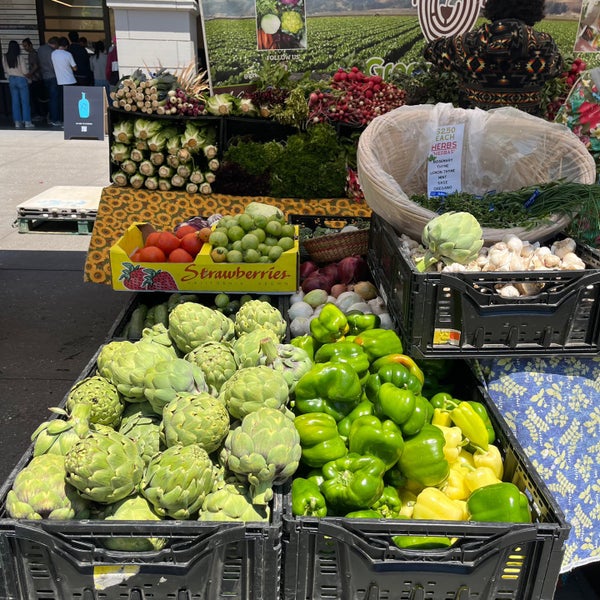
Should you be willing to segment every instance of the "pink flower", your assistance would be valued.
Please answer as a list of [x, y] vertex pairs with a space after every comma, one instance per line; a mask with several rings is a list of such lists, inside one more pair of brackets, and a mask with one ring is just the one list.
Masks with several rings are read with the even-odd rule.
[[299, 0], [280, 0], [281, 4], [291, 6], [295, 6], [297, 5]]
[[579, 119], [580, 123], [589, 123], [591, 129], [594, 129], [600, 122], [600, 105], [589, 102], [583, 102], [579, 109]]

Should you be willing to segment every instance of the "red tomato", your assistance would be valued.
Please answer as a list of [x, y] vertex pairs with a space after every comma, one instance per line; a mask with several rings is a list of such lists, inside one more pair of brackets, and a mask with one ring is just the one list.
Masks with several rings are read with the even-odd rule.
[[176, 236], [181, 239], [188, 234], [197, 232], [197, 229], [191, 225], [185, 224], [181, 226], [174, 232]]
[[180, 244], [180, 240], [174, 233], [167, 231], [160, 232], [160, 233], [155, 245], [163, 250], [167, 256], [174, 250], [178, 248]]
[[169, 254], [169, 262], [189, 263], [193, 261], [193, 256], [188, 252], [182, 248], [177, 248]]
[[154, 246], [146, 246], [139, 250], [139, 258], [140, 262], [166, 262], [166, 256], [164, 252], [161, 248]]
[[140, 255], [140, 249], [137, 249], [130, 257], [130, 259], [134, 262], [141, 262]]
[[198, 237], [197, 232], [193, 232], [185, 235], [181, 240], [180, 247], [187, 251], [194, 257], [196, 256], [202, 247], [203, 243]]
[[145, 246], [157, 246], [157, 243], [161, 232], [157, 231], [154, 231], [148, 235], [145, 241]]

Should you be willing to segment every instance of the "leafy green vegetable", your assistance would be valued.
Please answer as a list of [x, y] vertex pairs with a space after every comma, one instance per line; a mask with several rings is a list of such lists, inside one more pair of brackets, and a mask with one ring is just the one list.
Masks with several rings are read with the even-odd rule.
[[278, 10], [278, 4], [277, 0], [256, 0], [256, 10], [258, 15], [263, 15], [272, 13], [277, 14]]

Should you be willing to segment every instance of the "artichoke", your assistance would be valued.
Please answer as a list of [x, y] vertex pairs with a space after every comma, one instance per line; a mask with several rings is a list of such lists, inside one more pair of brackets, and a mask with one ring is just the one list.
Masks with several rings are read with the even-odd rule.
[[206, 392], [196, 394], [179, 394], [165, 406], [163, 413], [162, 430], [166, 446], [170, 447], [179, 444], [184, 445], [197, 444], [208, 453], [215, 451], [219, 447], [229, 431], [230, 417], [224, 404], [218, 399]]
[[[125, 521], [158, 521], [162, 520], [156, 513], [148, 501], [143, 496], [137, 495], [133, 495], [118, 502], [107, 506], [103, 514], [104, 520]], [[129, 536], [127, 537], [119, 537], [107, 536], [103, 541], [103, 545], [108, 549], [120, 551], [130, 551], [134, 552], [159, 550], [163, 548], [166, 542], [166, 538], [150, 538]]]
[[191, 302], [185, 302], [174, 307], [169, 316], [169, 333], [179, 350], [184, 353], [188, 353], [205, 342], [212, 341], [222, 342], [231, 340], [235, 336], [234, 322], [219, 311], [203, 305]]
[[168, 448], [154, 457], [147, 468], [140, 486], [141, 493], [153, 506], [155, 511], [161, 516], [169, 516], [176, 519], [189, 519], [199, 511], [207, 494], [212, 491], [216, 476], [216, 470], [207, 452], [197, 444], [192, 444], [187, 446], [177, 445]]
[[70, 417], [65, 410], [58, 407], [50, 407], [50, 411], [66, 417], [65, 419], [54, 418], [40, 424], [32, 434], [31, 439], [34, 443], [34, 456], [50, 453], [64, 455], [79, 441], [89, 433], [89, 419], [92, 408], [91, 404], [79, 404], [74, 407]]
[[264, 407], [282, 410], [287, 404], [289, 397], [289, 390], [287, 382], [282, 373], [265, 366], [257, 366], [238, 370], [222, 387], [219, 397], [231, 416], [240, 420], [250, 413]]
[[229, 379], [238, 368], [238, 361], [237, 354], [234, 350], [231, 344], [223, 342], [211, 342], [203, 343], [184, 356], [184, 359], [196, 365], [202, 369], [207, 384], [211, 393], [217, 395], [225, 381]]
[[76, 444], [65, 456], [66, 481], [78, 489], [83, 497], [102, 504], [109, 504], [120, 500], [132, 494], [141, 480], [144, 468], [144, 463], [134, 442], [122, 433], [100, 426], [102, 431], [94, 430]]
[[6, 499], [6, 508], [11, 518], [28, 519], [53, 519], [64, 520], [89, 518], [88, 504], [75, 489], [66, 482], [65, 459], [62, 455], [54, 454], [44, 454], [33, 458], [16, 476], [12, 488], [8, 493]]
[[75, 405], [79, 403], [89, 403], [91, 406], [90, 423], [97, 423], [115, 428], [119, 425], [122, 413], [124, 409], [124, 404], [115, 385], [102, 376], [96, 375], [82, 379], [80, 382], [75, 383], [68, 393], [66, 401], [66, 410], [71, 413]]
[[199, 521], [240, 521], [244, 522], [255, 521], [267, 521], [271, 512], [267, 506], [257, 506], [253, 505], [247, 489], [246, 485], [241, 482], [234, 480], [229, 480], [219, 489], [215, 490], [207, 495], [203, 503], [199, 516]]
[[178, 393], [193, 393], [207, 392], [209, 388], [206, 383], [203, 370], [199, 366], [181, 358], [158, 362], [146, 372], [144, 379], [144, 394], [156, 413], [162, 415], [164, 406], [176, 397]]
[[297, 470], [301, 454], [300, 437], [292, 419], [276, 409], [265, 407], [246, 415], [239, 426], [230, 430], [219, 456], [220, 462], [241, 480], [249, 483], [253, 504], [264, 505], [273, 497], [272, 486], [286, 482]]
[[129, 404], [124, 411], [120, 427], [118, 431], [132, 440], [136, 445], [139, 453], [146, 465], [151, 458], [160, 451], [161, 433], [161, 419], [154, 411], [153, 407], [147, 402], [139, 403]]
[[417, 262], [417, 269], [422, 272], [440, 260], [447, 265], [454, 263], [466, 264], [475, 259], [484, 243], [482, 229], [478, 221], [472, 214], [465, 212], [447, 212], [430, 220], [424, 227], [421, 240], [426, 248], [425, 256]]
[[295, 390], [296, 384], [300, 378], [312, 368], [313, 362], [307, 352], [303, 348], [297, 347], [291, 344], [277, 344], [268, 339], [261, 342], [262, 355], [258, 364], [263, 365], [282, 373], [288, 385], [290, 394]]
[[263, 340], [271, 340], [277, 343], [280, 341], [278, 335], [271, 329], [258, 327], [253, 330], [239, 335], [233, 343], [233, 348], [238, 358], [239, 368], [253, 367], [259, 365], [262, 357], [264, 356], [262, 345]]
[[278, 341], [284, 338], [286, 331], [286, 322], [279, 310], [268, 302], [263, 300], [256, 299], [243, 303], [235, 316], [235, 332], [238, 337], [243, 333], [249, 332], [259, 328], [271, 329], [278, 336]]
[[124, 341], [111, 341], [101, 349], [97, 359], [97, 367], [100, 374], [114, 384], [127, 402], [145, 402], [144, 389], [144, 380], [146, 373], [158, 363], [167, 360], [171, 360], [177, 357], [173, 347], [164, 345], [147, 338], [136, 342]]

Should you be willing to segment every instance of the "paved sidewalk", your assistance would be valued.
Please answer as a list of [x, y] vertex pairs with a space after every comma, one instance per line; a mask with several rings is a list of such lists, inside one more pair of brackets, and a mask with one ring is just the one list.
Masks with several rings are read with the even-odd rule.
[[83, 251], [87, 250], [91, 236], [66, 233], [19, 233], [15, 223], [18, 205], [55, 186], [109, 186], [109, 161], [108, 136], [103, 140], [65, 140], [63, 130], [41, 128], [22, 130], [6, 127], [0, 129], [0, 213], [0, 250], [70, 250]]

